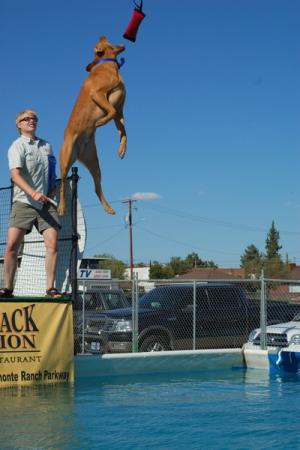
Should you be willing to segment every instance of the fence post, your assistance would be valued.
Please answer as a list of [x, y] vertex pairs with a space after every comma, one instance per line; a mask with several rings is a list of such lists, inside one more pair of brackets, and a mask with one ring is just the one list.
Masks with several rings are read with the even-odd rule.
[[265, 282], [264, 275], [264, 271], [262, 268], [260, 280], [261, 278], [261, 286], [260, 307], [260, 327], [261, 331], [260, 338], [260, 349], [264, 350], [265, 348], [266, 350], [266, 333], [267, 311], [266, 304], [267, 302], [266, 297]]
[[196, 280], [194, 280], [193, 285], [193, 350], [197, 349], [196, 348]]
[[81, 353], [85, 353], [85, 295], [86, 289], [85, 284], [85, 280], [83, 280], [83, 284], [82, 303], [82, 340], [81, 349]]
[[133, 276], [132, 285], [132, 349], [133, 353], [138, 352], [138, 296], [138, 274], [134, 272]]
[[71, 280], [72, 298], [73, 304], [75, 303], [77, 292], [78, 285], [77, 280], [77, 275], [78, 253], [78, 242], [77, 219], [77, 186], [79, 177], [78, 176], [78, 167], [72, 167], [71, 186], [71, 206], [72, 228], [72, 239], [71, 262]]
[[14, 184], [11, 178], [10, 182], [11, 180], [10, 189], [10, 209], [12, 208], [13, 200], [14, 188]]

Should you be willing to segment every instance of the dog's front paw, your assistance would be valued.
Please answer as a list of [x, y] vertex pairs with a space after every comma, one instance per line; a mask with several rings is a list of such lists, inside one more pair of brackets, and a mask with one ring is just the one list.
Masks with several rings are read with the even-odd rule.
[[113, 215], [115, 215], [115, 210], [108, 206], [105, 206], [104, 208], [107, 213]]
[[122, 159], [123, 159], [126, 153], [126, 141], [123, 142], [121, 141], [118, 152], [119, 153], [119, 157]]

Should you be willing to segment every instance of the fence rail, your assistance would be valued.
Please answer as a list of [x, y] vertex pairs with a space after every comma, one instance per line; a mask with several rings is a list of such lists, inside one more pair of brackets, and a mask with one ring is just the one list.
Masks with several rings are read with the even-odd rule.
[[[255, 328], [261, 328], [260, 348], [266, 348], [266, 326], [291, 321], [300, 310], [300, 281], [266, 279], [262, 276], [260, 280], [181, 280], [180, 282], [167, 280], [140, 281], [135, 277], [127, 291], [120, 289], [99, 289], [87, 290], [84, 286], [82, 292], [78, 294], [74, 308], [75, 353], [110, 353], [148, 351], [223, 348], [238, 348], [247, 342], [249, 334]], [[152, 286], [145, 293], [144, 288], [150, 282]], [[119, 285], [125, 283], [120, 280]]]
[[[248, 339], [249, 333], [256, 328], [260, 328], [259, 346], [263, 349], [270, 343], [267, 326], [290, 321], [298, 314], [296, 320], [300, 322], [300, 280], [296, 281], [264, 278], [263, 272], [260, 279], [204, 280], [140, 280], [136, 277], [123, 289], [115, 287], [125, 285], [123, 280], [114, 280], [114, 285], [109, 288], [89, 289], [83, 284], [80, 290], [77, 283], [78, 243], [77, 220], [77, 187], [78, 179], [77, 168], [73, 168], [69, 193], [69, 218], [63, 225], [59, 238], [60, 242], [60, 261], [68, 278], [60, 280], [62, 286], [68, 285], [71, 277], [71, 288], [74, 307], [74, 319], [75, 353], [127, 352], [241, 347]], [[35, 285], [32, 281], [32, 272], [40, 282], [45, 272], [40, 263], [42, 254], [39, 250], [41, 243], [40, 237], [33, 234], [25, 239], [20, 259], [28, 261], [17, 272], [17, 281], [15, 287], [20, 289], [20, 293], [29, 294]], [[3, 255], [11, 205], [12, 187], [0, 187], [0, 259]], [[37, 269], [33, 271], [33, 262], [37, 263]], [[2, 274], [0, 264], [0, 279]]]

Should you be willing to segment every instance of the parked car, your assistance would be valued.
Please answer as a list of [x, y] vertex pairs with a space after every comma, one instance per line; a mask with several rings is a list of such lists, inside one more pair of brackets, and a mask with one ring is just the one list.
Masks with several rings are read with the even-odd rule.
[[[285, 348], [291, 345], [300, 345], [300, 313], [297, 313], [293, 319], [289, 322], [270, 325], [266, 327], [266, 343], [267, 347]], [[252, 330], [249, 336], [247, 345], [250, 344], [254, 347], [260, 346], [261, 342], [261, 328], [256, 329]]]
[[98, 329], [96, 330], [94, 335], [93, 329], [86, 324], [91, 324], [96, 320], [97, 322], [97, 316], [104, 311], [109, 310], [113, 310], [119, 308], [127, 308], [131, 306], [123, 290], [121, 289], [100, 289], [92, 291], [79, 292], [73, 306], [74, 328], [74, 341], [75, 353], [81, 353], [83, 350], [83, 341], [84, 343], [84, 352], [93, 353], [97, 353], [102, 352], [104, 347], [102, 339], [99, 339]]
[[[146, 294], [139, 300], [138, 323], [138, 345], [139, 351], [153, 351], [193, 349], [193, 334], [196, 339], [196, 348], [220, 348], [239, 347], [246, 343], [250, 328], [259, 323], [259, 309], [254, 307], [250, 300], [246, 298], [244, 290], [238, 284], [228, 283], [208, 283], [206, 284], [198, 284], [196, 290], [196, 306], [194, 310], [193, 285], [169, 285], [157, 287]], [[105, 352], [132, 352], [132, 308], [123, 308], [104, 312], [87, 322], [87, 333], [97, 334], [105, 346]]]

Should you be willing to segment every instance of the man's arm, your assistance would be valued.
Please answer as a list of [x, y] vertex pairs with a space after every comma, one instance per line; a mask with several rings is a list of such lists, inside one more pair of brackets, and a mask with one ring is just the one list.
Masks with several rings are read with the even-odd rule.
[[36, 201], [40, 202], [45, 203], [48, 201], [48, 197], [41, 193], [34, 190], [32, 186], [23, 178], [22, 173], [22, 169], [20, 168], [15, 168], [10, 171], [12, 181], [22, 190], [29, 196], [30, 196]]

